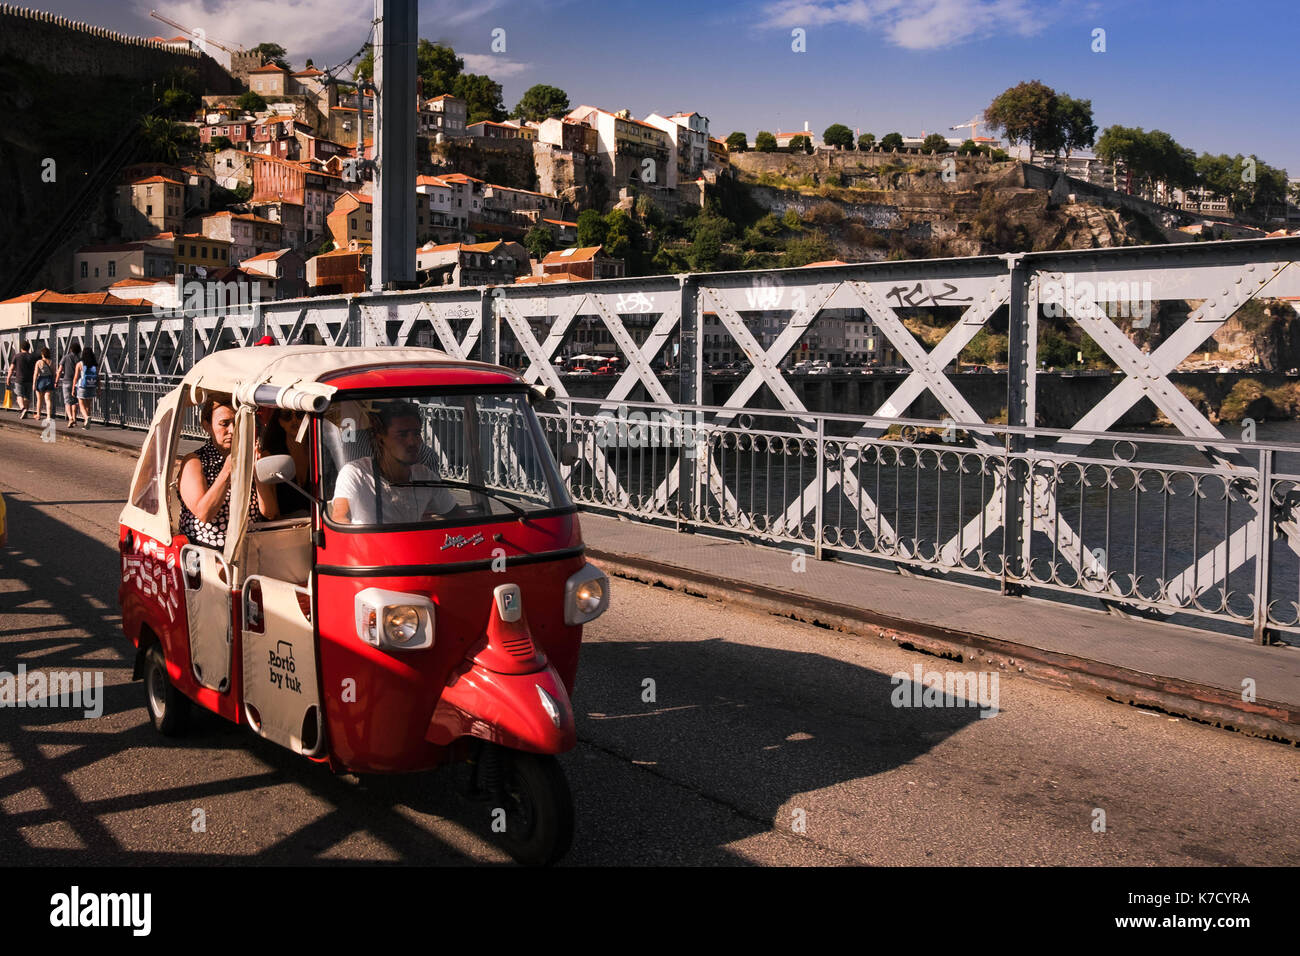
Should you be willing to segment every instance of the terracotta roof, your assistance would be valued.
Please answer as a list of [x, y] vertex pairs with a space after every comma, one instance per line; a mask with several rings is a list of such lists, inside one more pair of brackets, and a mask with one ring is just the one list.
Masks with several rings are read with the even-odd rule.
[[497, 189], [543, 197], [544, 198], [558, 200], [558, 196], [538, 192], [515, 187], [502, 186], [495, 184], [487, 183], [485, 185], [493, 189]]
[[293, 76], [305, 76], [324, 75], [324, 71], [317, 69], [313, 66], [291, 74]]
[[522, 276], [515, 279], [515, 284], [531, 284], [585, 281], [567, 272], [560, 272], [551, 274]]
[[363, 254], [363, 250], [336, 249], [328, 252], [319, 254], [313, 258], [337, 257], [346, 255], [359, 256]]
[[252, 221], [265, 224], [282, 225], [282, 223], [260, 217], [250, 214], [241, 213], [237, 214], [227, 210], [210, 214], [201, 218], [208, 219], [223, 217], [229, 217], [246, 221]]
[[2, 304], [40, 303], [47, 304], [76, 304], [125, 306], [151, 306], [153, 303], [145, 299], [123, 299], [105, 292], [78, 294], [63, 294], [44, 289], [0, 302]]
[[485, 181], [462, 173], [443, 174], [440, 178], [447, 182], [465, 183], [468, 182], [485, 183]]
[[485, 253], [494, 251], [504, 243], [501, 239], [488, 242], [473, 244], [451, 243], [421, 247], [416, 252], [438, 252], [455, 250], [464, 252]]
[[277, 259], [292, 250], [288, 249], [282, 249], [274, 252], [267, 252], [246, 258], [241, 262], [245, 263], [253, 261], [266, 260], [268, 261]]
[[168, 233], [141, 240], [125, 243], [106, 245], [90, 245], [79, 248], [75, 251], [76, 255], [102, 253], [134, 251], [149, 248], [152, 240], [159, 239], [171, 239], [172, 235]]
[[542, 261], [546, 264], [562, 264], [571, 262], [593, 260], [602, 250], [603, 246], [593, 247], [575, 247], [563, 250], [558, 250], [547, 254]]
[[110, 289], [139, 286], [152, 286], [162, 284], [171, 285], [174, 280], [168, 277], [144, 278], [129, 277], [118, 281], [109, 286]]
[[135, 185], [159, 183], [165, 183], [180, 186], [184, 186], [185, 184], [169, 178], [158, 175], [131, 181], [128, 185]]
[[578, 223], [555, 219], [543, 218], [542, 221], [568, 227], [576, 228]]
[[850, 263], [837, 259], [832, 259], [808, 263], [801, 267], [805, 268], [831, 266], [847, 265]]
[[274, 64], [270, 64], [248, 71], [250, 74], [255, 73], [283, 73], [287, 74], [287, 70]]

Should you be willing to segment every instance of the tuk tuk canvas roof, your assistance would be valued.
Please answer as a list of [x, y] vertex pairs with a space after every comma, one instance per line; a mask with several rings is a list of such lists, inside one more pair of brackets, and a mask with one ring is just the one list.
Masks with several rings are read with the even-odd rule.
[[441, 351], [427, 348], [393, 347], [353, 348], [300, 345], [296, 346], [264, 346], [229, 349], [212, 353], [194, 364], [183, 380], [183, 387], [197, 386], [209, 392], [233, 392], [257, 385], [287, 386], [318, 381], [335, 373], [377, 365], [404, 363], [464, 365], [469, 364], [492, 368], [486, 364], [456, 359]]

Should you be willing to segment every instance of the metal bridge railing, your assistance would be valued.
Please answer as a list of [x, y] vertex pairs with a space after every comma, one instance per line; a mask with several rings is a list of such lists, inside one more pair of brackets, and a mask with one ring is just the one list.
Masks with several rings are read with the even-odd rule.
[[[1088, 435], [1060, 430], [807, 413], [749, 412], [731, 421], [732, 409], [696, 407], [669, 410], [647, 403], [622, 403], [613, 410], [596, 401], [567, 400], [539, 417], [555, 454], [567, 440], [577, 442], [582, 458], [566, 474], [571, 495], [585, 508], [746, 538], [818, 558], [884, 562], [904, 572], [997, 582], [1008, 594], [1030, 591], [1144, 617], [1191, 615], [1240, 634], [1300, 633], [1300, 560], [1290, 545], [1300, 502], [1300, 445], [1215, 441], [1212, 449], [1232, 462], [1206, 462], [1205, 443], [1182, 437], [1117, 433]], [[1053, 447], [1064, 436], [1090, 442], [1067, 454]]]
[[[555, 458], [569, 441], [578, 444], [579, 460], [562, 471], [572, 498], [586, 510], [624, 515], [688, 530], [711, 531], [790, 549], [792, 555], [883, 563], [905, 572], [998, 583], [1007, 594], [1033, 591], [1152, 618], [1190, 615], [1232, 632], [1300, 636], [1300, 560], [1292, 544], [1300, 528], [1300, 445], [1123, 433], [1093, 433], [1009, 426], [780, 411], [734, 412], [733, 408], [567, 399], [541, 405], [538, 418]], [[103, 383], [93, 419], [104, 424], [137, 429], [148, 427], [159, 399], [178, 383], [141, 376], [116, 376]], [[496, 456], [509, 459], [516, 445], [505, 426], [495, 429]], [[183, 434], [204, 437], [192, 407]], [[1058, 448], [1065, 436], [1076, 444], [1066, 453]], [[448, 432], [440, 441], [464, 440]]]

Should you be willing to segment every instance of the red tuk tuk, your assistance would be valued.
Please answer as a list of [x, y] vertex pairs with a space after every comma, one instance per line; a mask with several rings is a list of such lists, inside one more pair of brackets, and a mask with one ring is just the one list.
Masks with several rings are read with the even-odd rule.
[[[574, 808], [557, 755], [577, 742], [571, 703], [583, 626], [608, 608], [609, 581], [585, 559], [578, 518], [532, 405], [546, 394], [503, 367], [455, 359], [429, 349], [292, 346], [223, 350], [200, 360], [157, 407], [120, 520], [122, 621], [136, 652], [134, 678], [144, 680], [150, 719], [164, 735], [183, 733], [191, 704], [209, 710], [336, 772], [405, 773], [469, 760], [474, 793], [495, 802], [503, 846], [520, 862], [544, 864], [556, 861], [571, 843]], [[212, 425], [200, 459], [227, 461], [230, 502], [262, 502], [272, 490], [277, 506], [227, 507], [222, 536], [203, 538], [183, 496], [177, 454], [183, 426], [200, 406], [225, 415], [224, 449]], [[273, 418], [288, 427], [292, 454], [268, 454], [257, 445]], [[561, 456], [571, 465], [577, 449], [565, 445]]]

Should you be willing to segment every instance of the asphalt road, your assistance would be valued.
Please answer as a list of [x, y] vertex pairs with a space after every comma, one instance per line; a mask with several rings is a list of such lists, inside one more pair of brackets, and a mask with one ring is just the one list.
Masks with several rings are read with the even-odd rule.
[[[610, 611], [587, 630], [576, 695], [580, 745], [562, 758], [578, 805], [577, 836], [567, 864], [1300, 865], [1300, 831], [1287, 822], [1300, 798], [1300, 755], [1296, 749], [1000, 674], [998, 714], [983, 720], [972, 707], [893, 707], [896, 672], [960, 670], [964, 665], [617, 579]], [[488, 809], [458, 796], [456, 773], [360, 779], [327, 771], [209, 715], [179, 744], [155, 735], [143, 707], [143, 687], [130, 680], [130, 650], [117, 616], [117, 516], [135, 459], [0, 426], [0, 489], [9, 504], [9, 550], [0, 552], [0, 668], [103, 670], [105, 713], [91, 720], [69, 711], [0, 707], [0, 864], [267, 863], [505, 863], [491, 842]]]

